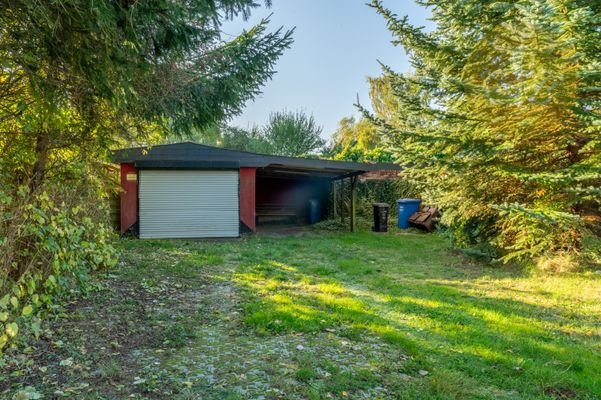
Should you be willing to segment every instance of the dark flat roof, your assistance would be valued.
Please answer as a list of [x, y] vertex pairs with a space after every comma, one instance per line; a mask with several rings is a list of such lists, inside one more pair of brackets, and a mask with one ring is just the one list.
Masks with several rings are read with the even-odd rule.
[[223, 168], [227, 166], [231, 168], [246, 167], [277, 169], [295, 171], [312, 171], [316, 173], [331, 176], [338, 176], [348, 174], [356, 174], [369, 171], [390, 170], [401, 170], [398, 165], [390, 163], [364, 163], [268, 155], [220, 148], [188, 142], [181, 143], [122, 149], [113, 152], [113, 161], [117, 163], [134, 163], [140, 168]]

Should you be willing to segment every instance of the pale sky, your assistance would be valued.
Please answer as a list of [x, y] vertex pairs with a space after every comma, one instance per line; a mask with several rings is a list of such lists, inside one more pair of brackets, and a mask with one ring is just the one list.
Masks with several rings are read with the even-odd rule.
[[[254, 125], [263, 125], [272, 111], [288, 110], [292, 111], [301, 110], [314, 116], [317, 123], [324, 128], [322, 137], [330, 138], [341, 118], [358, 114], [354, 104], [358, 96], [362, 104], [369, 105], [367, 76], [380, 76], [381, 71], [378, 60], [398, 71], [405, 71], [409, 69], [408, 59], [402, 48], [393, 46], [390, 42], [392, 38], [383, 18], [366, 5], [366, 0], [274, 0], [271, 8], [262, 7], [254, 10], [252, 17], [247, 22], [240, 19], [223, 24], [223, 32], [234, 35], [254, 24], [262, 18], [272, 14], [270, 28], [274, 30], [281, 26], [288, 28], [296, 27], [293, 44], [278, 61], [274, 78], [263, 87], [263, 94], [247, 104], [243, 114], [233, 119], [229, 124], [245, 128]], [[384, 4], [399, 15], [408, 15], [414, 25], [431, 27], [428, 10], [417, 5], [411, 0], [383, 0]]]

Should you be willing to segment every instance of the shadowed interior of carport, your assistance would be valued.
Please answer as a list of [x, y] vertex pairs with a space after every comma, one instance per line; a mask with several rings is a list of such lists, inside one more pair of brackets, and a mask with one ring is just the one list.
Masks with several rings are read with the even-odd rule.
[[271, 166], [257, 169], [256, 174], [255, 216], [257, 229], [270, 225], [303, 225], [316, 222], [327, 217], [332, 208], [339, 208], [334, 202], [332, 192], [334, 185], [340, 185], [340, 180], [336, 180], [340, 175], [339, 171], [335, 171], [304, 169], [293, 169], [282, 166]]

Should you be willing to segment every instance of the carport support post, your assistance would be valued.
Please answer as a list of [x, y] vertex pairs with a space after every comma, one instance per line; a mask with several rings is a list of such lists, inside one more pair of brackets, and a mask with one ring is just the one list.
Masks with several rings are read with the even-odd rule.
[[356, 186], [357, 176], [352, 176], [350, 179], [351, 183], [350, 204], [350, 230], [351, 232], [355, 232], [355, 212], [356, 206], [355, 208], [356, 192]]
[[341, 223], [344, 223], [344, 179], [341, 179], [340, 182], [340, 211]]
[[336, 218], [337, 216], [337, 185], [336, 181], [333, 180], [332, 183], [332, 193], [333, 197], [332, 201], [333, 207], [333, 217]]

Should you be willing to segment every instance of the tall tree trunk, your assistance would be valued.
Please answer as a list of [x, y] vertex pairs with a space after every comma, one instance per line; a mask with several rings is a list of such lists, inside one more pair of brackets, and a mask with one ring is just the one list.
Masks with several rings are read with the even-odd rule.
[[30, 188], [32, 193], [36, 192], [42, 184], [44, 180], [49, 147], [49, 136], [45, 131], [41, 131], [37, 133], [36, 142], [35, 152], [36, 156], [36, 160], [33, 167], [30, 183]]

